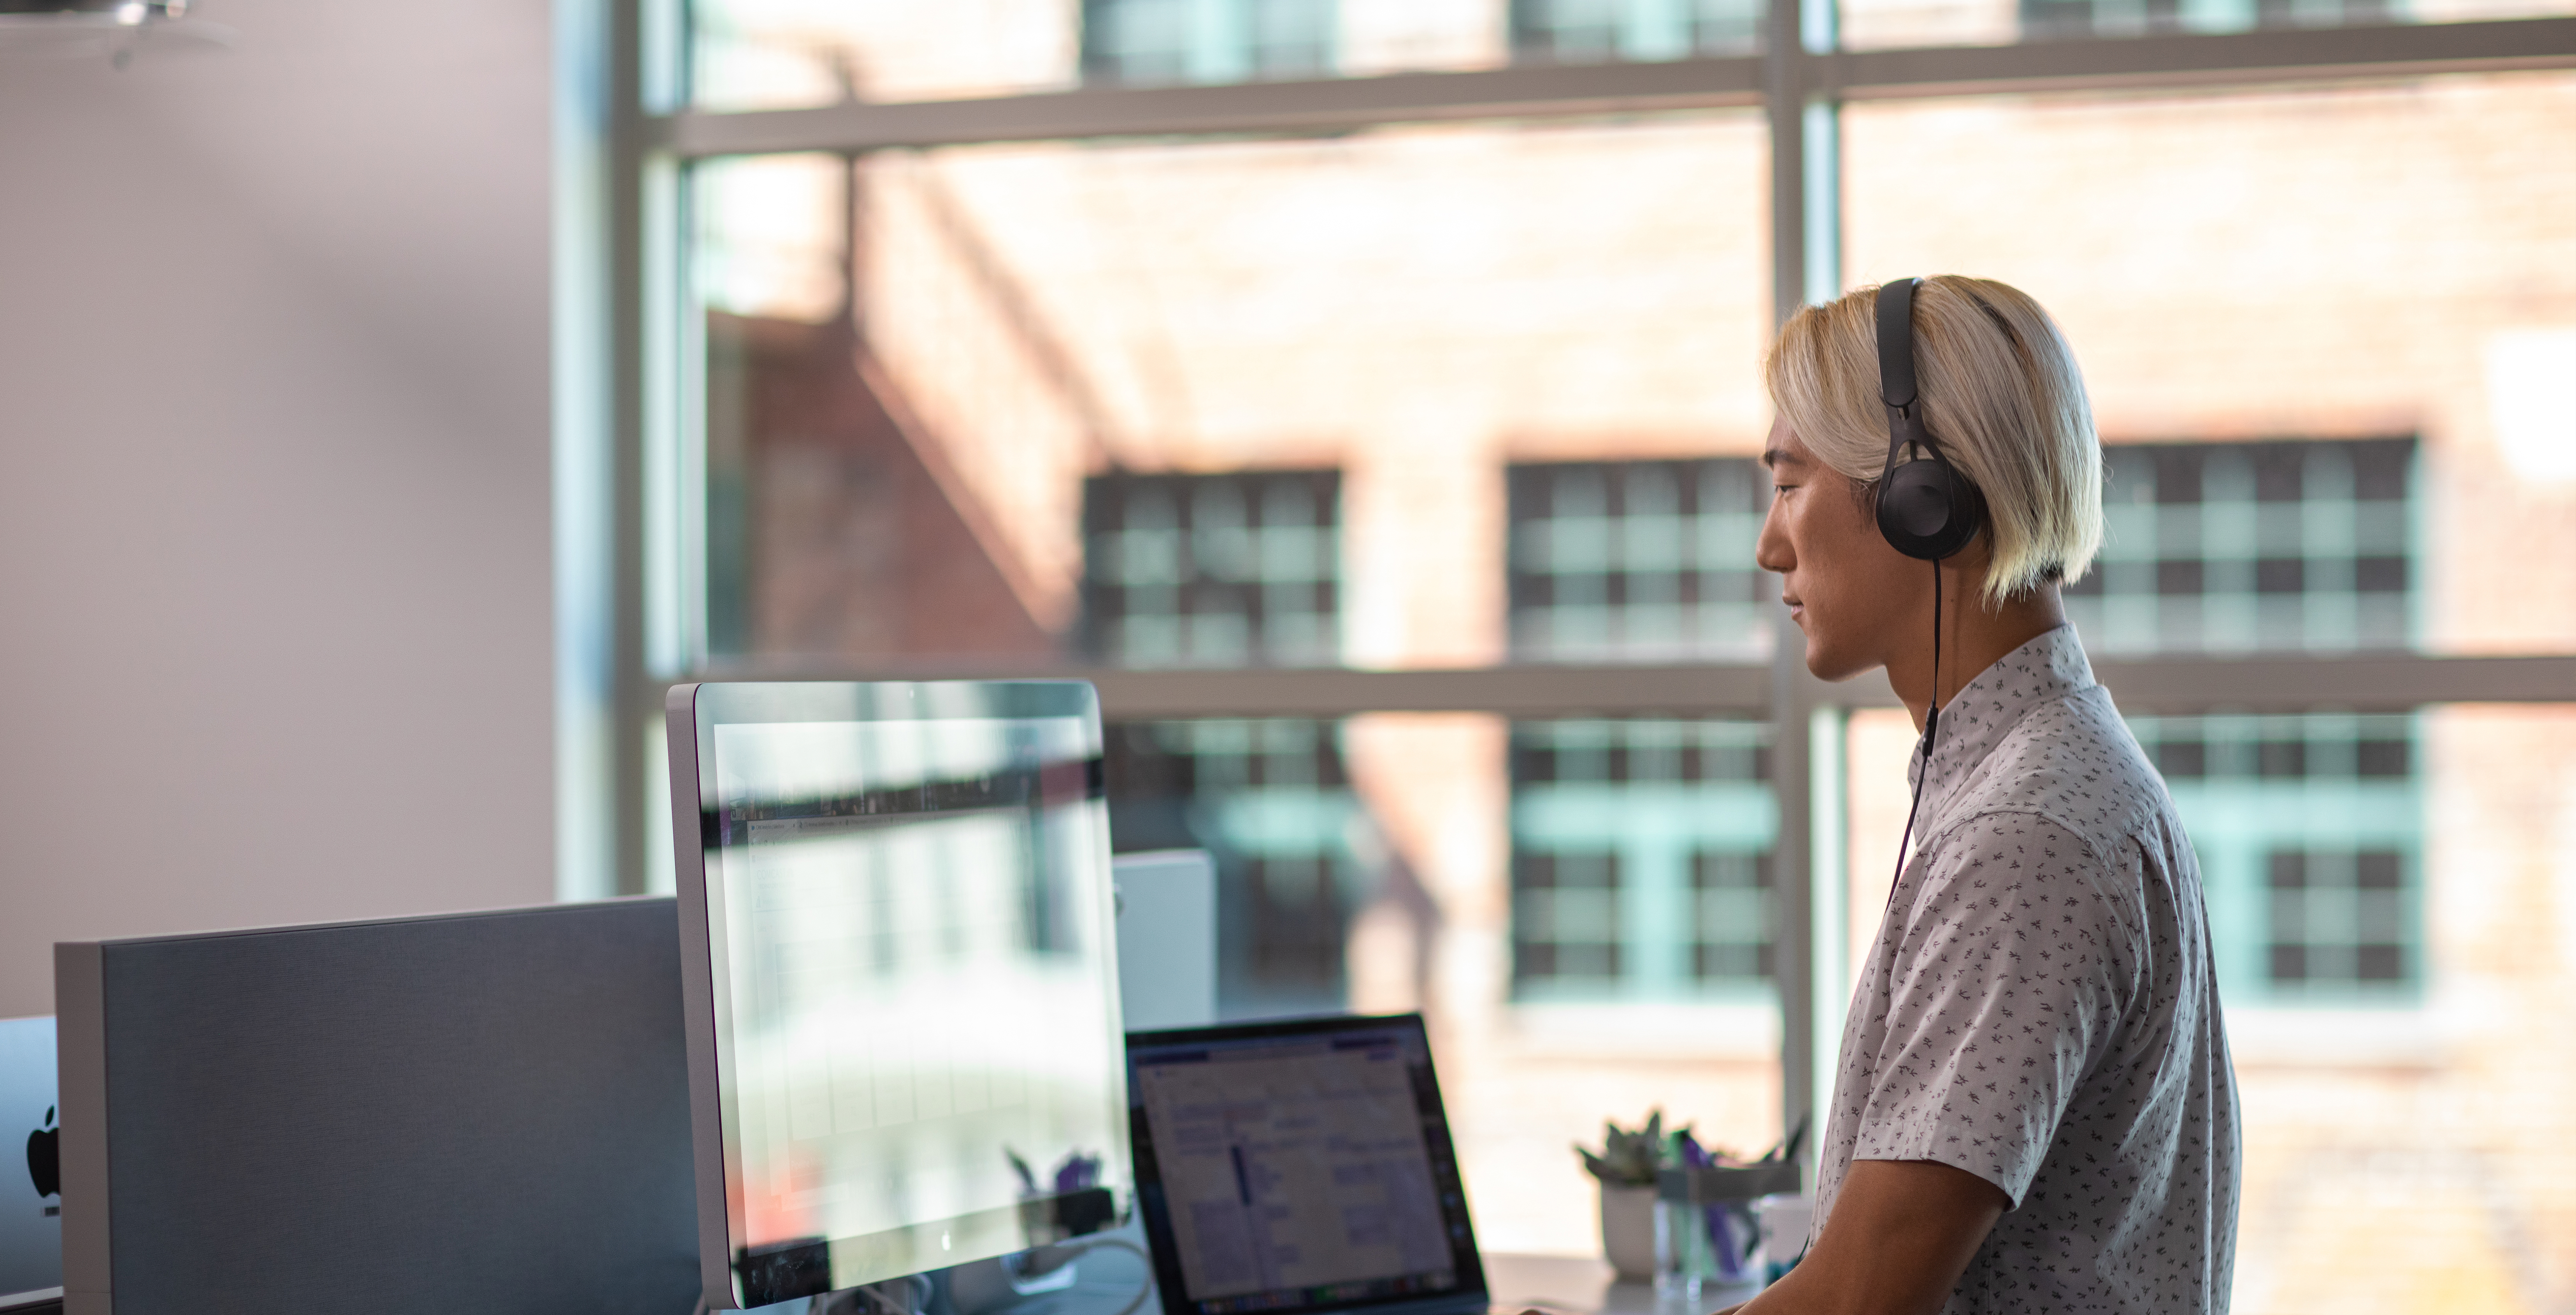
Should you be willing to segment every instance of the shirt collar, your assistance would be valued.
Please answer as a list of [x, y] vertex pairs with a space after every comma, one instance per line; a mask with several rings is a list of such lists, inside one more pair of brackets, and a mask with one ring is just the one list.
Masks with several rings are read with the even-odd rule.
[[2034, 707], [2076, 695], [2097, 685], [2073, 626], [2062, 625], [2045, 632], [2002, 657], [1953, 695], [1941, 712], [1936, 743], [1927, 768], [1919, 752], [1909, 760], [1909, 781], [1936, 801], [1946, 798], [1984, 759], [2022, 717]]

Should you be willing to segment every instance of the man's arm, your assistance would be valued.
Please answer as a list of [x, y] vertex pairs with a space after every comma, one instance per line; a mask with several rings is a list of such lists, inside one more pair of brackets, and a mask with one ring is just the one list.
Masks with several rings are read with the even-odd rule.
[[2002, 1189], [1966, 1171], [1935, 1161], [1856, 1160], [1851, 1164], [1820, 1236], [1796, 1268], [1752, 1301], [1734, 1309], [1742, 1315], [1926, 1315], [1938, 1311], [2009, 1203]]

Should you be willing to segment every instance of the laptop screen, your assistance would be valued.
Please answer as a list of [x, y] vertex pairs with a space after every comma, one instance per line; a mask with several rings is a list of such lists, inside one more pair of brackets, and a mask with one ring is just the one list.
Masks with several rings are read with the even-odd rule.
[[1485, 1285], [1421, 1018], [1334, 1018], [1130, 1035], [1129, 1085], [1138, 1180], [1168, 1315], [1322, 1311], [1457, 1298], [1481, 1308]]

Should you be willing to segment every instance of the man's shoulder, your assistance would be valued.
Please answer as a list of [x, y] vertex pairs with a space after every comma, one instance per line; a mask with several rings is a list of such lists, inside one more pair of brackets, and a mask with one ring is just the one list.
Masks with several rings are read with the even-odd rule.
[[1954, 825], [1982, 816], [2027, 815], [2052, 822], [2104, 859], [2167, 828], [2173, 811], [2164, 783], [2104, 691], [2097, 685], [2035, 706], [1999, 742], [1962, 791], [1947, 822]]

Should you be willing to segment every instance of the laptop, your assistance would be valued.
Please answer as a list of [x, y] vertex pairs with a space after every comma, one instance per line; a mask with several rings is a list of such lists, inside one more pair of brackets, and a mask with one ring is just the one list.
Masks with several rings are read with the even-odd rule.
[[1137, 1190], [1165, 1315], [1481, 1315], [1491, 1303], [1421, 1016], [1311, 1018], [1129, 1034], [1127, 1064]]
[[60, 1298], [62, 1256], [58, 1158], [57, 1066], [54, 1019], [47, 1017], [0, 1020], [0, 1311], [15, 1311]]

